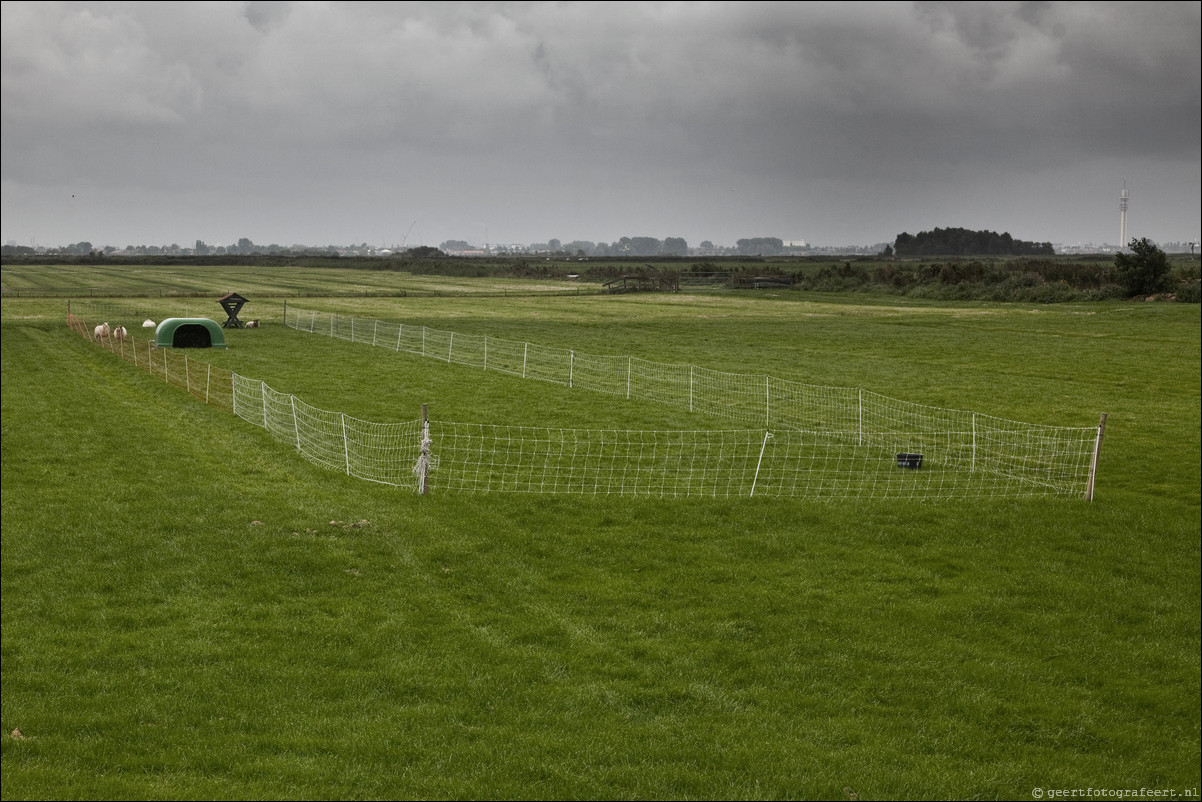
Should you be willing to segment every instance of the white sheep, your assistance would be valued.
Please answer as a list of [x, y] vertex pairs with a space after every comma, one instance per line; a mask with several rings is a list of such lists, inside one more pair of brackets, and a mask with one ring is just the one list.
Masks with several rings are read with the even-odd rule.
[[260, 326], [260, 322], [257, 318], [246, 323], [246, 328], [257, 328]]
[[98, 341], [110, 336], [110, 325], [106, 322], [95, 327], [94, 332], [94, 339]]
[[142, 323], [142, 328], [155, 328], [157, 324], [153, 320], [147, 319]]
[[127, 335], [127, 330], [122, 326], [118, 326], [113, 329], [112, 334], [115, 339], [120, 342], [125, 342]]

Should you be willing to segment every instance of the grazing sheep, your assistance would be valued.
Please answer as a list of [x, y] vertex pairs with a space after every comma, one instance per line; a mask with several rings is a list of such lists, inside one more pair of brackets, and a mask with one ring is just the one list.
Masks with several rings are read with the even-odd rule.
[[157, 324], [152, 320], [148, 319], [143, 322], [142, 327], [145, 328], [155, 328]]
[[110, 336], [110, 325], [106, 322], [95, 327], [94, 332], [94, 339], [98, 341]]
[[120, 342], [125, 342], [127, 335], [127, 330], [122, 326], [118, 326], [113, 329], [112, 334], [115, 339]]

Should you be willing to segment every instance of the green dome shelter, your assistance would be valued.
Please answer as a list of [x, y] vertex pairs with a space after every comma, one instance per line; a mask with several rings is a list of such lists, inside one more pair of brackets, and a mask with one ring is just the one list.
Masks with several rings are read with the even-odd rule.
[[223, 330], [215, 321], [205, 318], [168, 318], [157, 324], [155, 336], [155, 346], [160, 347], [191, 348], [226, 348]]

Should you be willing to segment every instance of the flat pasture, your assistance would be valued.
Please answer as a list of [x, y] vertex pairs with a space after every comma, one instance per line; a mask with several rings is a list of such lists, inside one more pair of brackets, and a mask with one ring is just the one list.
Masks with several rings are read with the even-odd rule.
[[[129, 365], [67, 329], [65, 297], [0, 300], [2, 354], [2, 778], [4, 798], [857, 799], [1030, 798], [1034, 789], [1156, 789], [1198, 793], [1200, 758], [1202, 343], [1198, 305], [1118, 302], [1030, 306], [766, 292], [604, 296], [536, 295], [533, 284], [500, 297], [472, 297], [467, 279], [463, 297], [289, 297], [220, 276], [205, 297], [70, 298], [73, 312], [88, 321], [134, 326], [187, 312], [224, 319], [215, 298], [234, 290], [251, 299], [240, 317], [264, 321], [260, 329], [227, 331], [228, 348], [189, 355], [365, 421], [412, 421], [424, 402], [442, 420], [592, 428], [718, 428], [726, 422], [286, 329], [283, 305], [548, 345], [877, 392], [908, 401], [1051, 425], [1092, 426], [1108, 413], [1095, 499], [811, 502], [785, 499], [621, 499], [523, 494], [428, 494], [365, 482], [309, 464], [264, 432]], [[135, 280], [116, 270], [94, 279], [122, 289]], [[299, 271], [278, 281], [318, 281]]]

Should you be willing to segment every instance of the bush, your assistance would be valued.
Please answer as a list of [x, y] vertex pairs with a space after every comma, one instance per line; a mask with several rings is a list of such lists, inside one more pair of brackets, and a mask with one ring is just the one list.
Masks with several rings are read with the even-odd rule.
[[1202, 302], [1202, 282], [1197, 279], [1188, 279], [1181, 282], [1178, 286], [1176, 292], [1176, 297], [1179, 302], [1192, 303], [1198, 303]]
[[1145, 295], [1163, 292], [1168, 289], [1169, 264], [1165, 253], [1146, 238], [1132, 239], [1130, 244], [1131, 254], [1120, 253], [1115, 256], [1115, 265], [1120, 281], [1130, 295]]

